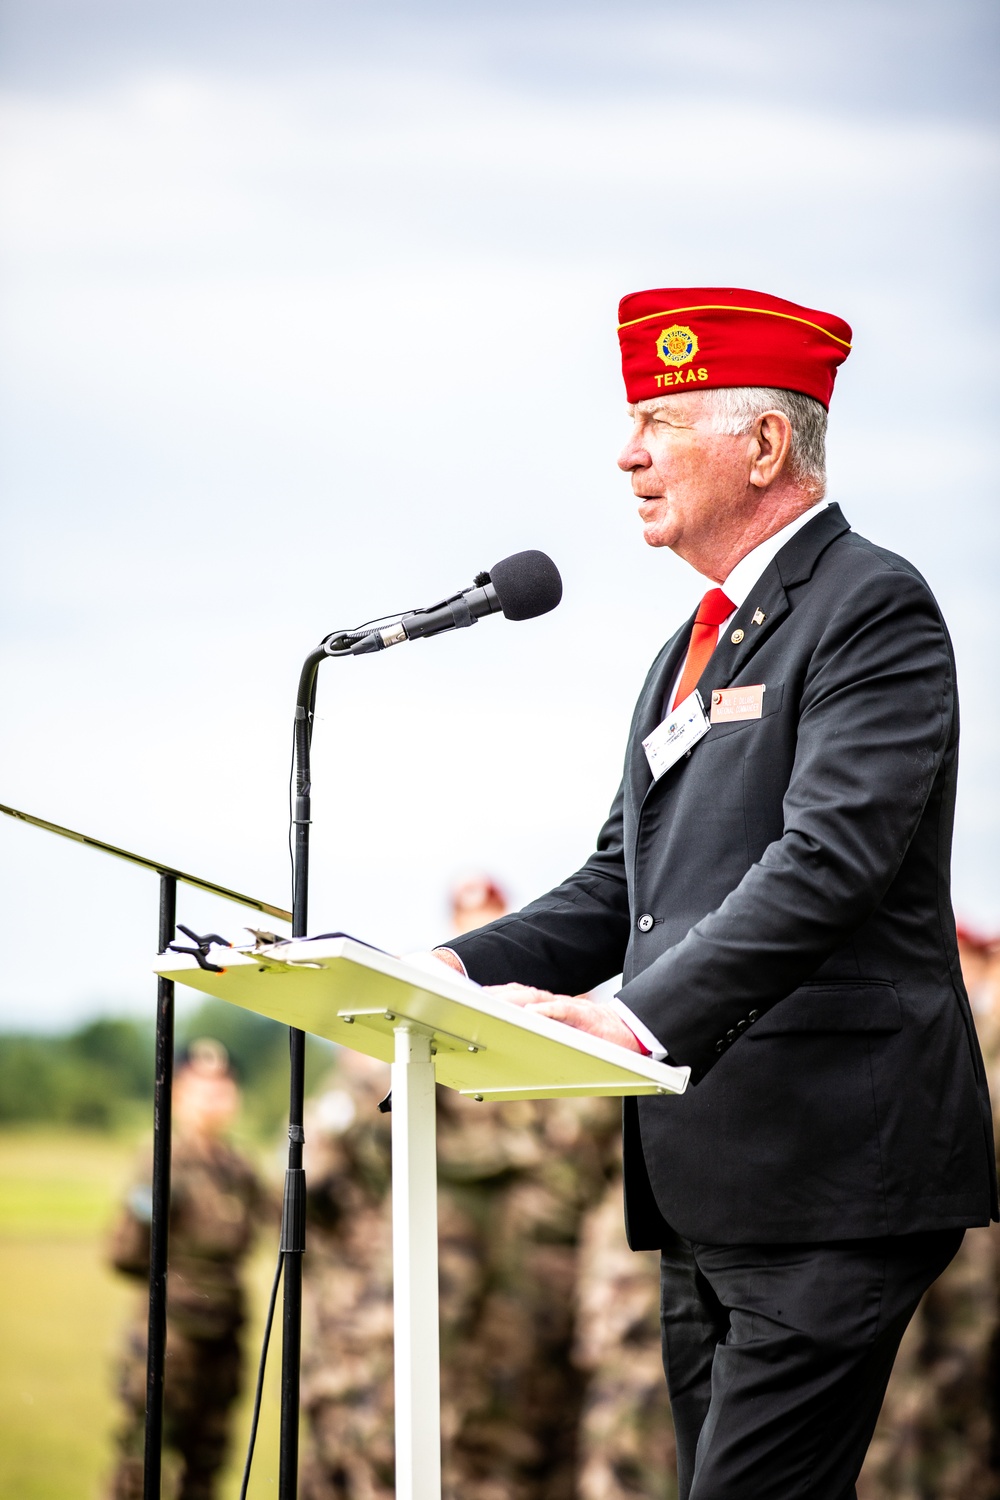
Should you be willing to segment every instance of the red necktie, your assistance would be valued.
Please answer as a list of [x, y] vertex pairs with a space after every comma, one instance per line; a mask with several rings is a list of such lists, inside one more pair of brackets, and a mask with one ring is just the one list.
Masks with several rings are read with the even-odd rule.
[[718, 628], [732, 614], [736, 607], [720, 589], [714, 588], [706, 593], [698, 608], [692, 628], [686, 658], [671, 708], [674, 708], [694, 690], [718, 643]]

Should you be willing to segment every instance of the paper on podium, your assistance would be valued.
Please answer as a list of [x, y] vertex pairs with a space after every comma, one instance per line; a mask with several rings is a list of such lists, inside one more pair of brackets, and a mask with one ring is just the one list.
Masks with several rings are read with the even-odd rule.
[[213, 949], [212, 958], [226, 967], [217, 973], [202, 970], [193, 957], [170, 953], [159, 955], [153, 968], [161, 976], [391, 1063], [394, 1055], [394, 1028], [406, 1020], [432, 1034], [436, 1080], [464, 1094], [484, 1101], [603, 1095], [680, 1094], [687, 1088], [690, 1069], [668, 1066], [504, 1001], [440, 964], [440, 976], [342, 935], [335, 938], [302, 939], [254, 952]]

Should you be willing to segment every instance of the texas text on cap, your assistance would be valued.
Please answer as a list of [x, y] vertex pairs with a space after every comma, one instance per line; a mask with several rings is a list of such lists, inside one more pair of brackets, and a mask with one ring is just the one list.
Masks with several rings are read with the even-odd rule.
[[730, 386], [767, 386], [799, 391], [829, 406], [836, 371], [851, 349], [851, 329], [841, 318], [762, 293], [735, 288], [660, 288], [628, 294], [619, 306], [619, 336], [628, 402], [634, 403], [680, 389], [694, 390]]

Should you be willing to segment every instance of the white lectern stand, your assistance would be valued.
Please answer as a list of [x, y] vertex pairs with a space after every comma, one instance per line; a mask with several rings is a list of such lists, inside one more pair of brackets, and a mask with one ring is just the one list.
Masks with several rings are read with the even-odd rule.
[[158, 975], [392, 1063], [392, 1158], [395, 1366], [396, 1486], [397, 1500], [440, 1500], [441, 1482], [435, 1115], [435, 1081], [482, 1102], [565, 1096], [679, 1094], [686, 1088], [690, 1069], [669, 1067], [499, 999], [441, 965], [433, 974], [346, 937], [286, 942], [256, 951], [216, 950], [212, 955], [226, 966], [216, 973], [201, 969], [194, 958], [160, 954], [154, 967]]

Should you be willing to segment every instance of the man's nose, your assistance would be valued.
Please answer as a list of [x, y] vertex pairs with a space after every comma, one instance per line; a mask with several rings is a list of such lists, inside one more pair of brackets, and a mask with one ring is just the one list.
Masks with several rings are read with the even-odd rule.
[[650, 468], [652, 461], [648, 452], [634, 436], [629, 441], [622, 450], [617, 461], [618, 467], [624, 472], [630, 472], [636, 469]]

